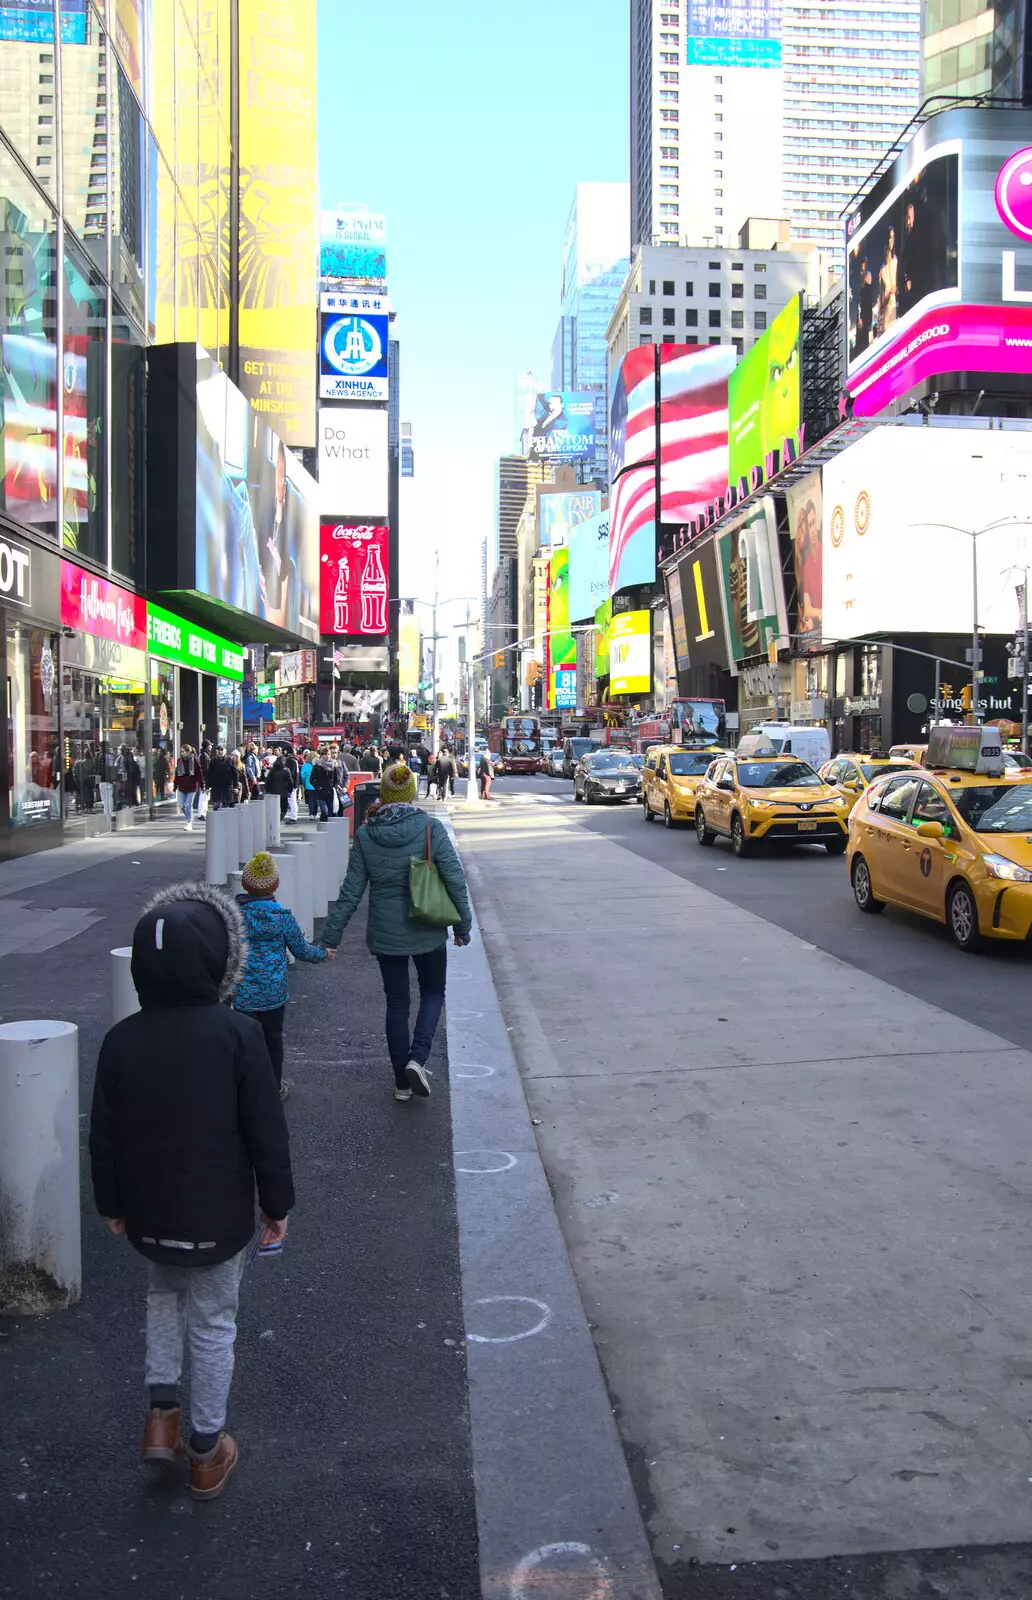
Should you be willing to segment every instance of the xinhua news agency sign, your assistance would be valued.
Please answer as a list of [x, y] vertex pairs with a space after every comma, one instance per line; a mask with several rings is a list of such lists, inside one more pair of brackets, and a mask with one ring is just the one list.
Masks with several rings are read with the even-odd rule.
[[147, 604], [147, 646], [151, 654], [187, 667], [212, 673], [224, 678], [242, 681], [244, 674], [244, 656], [240, 647], [155, 605]]

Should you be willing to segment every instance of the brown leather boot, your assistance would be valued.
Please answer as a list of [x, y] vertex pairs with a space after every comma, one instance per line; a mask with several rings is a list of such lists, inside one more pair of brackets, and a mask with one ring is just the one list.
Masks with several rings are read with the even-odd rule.
[[185, 1446], [180, 1435], [180, 1412], [178, 1408], [163, 1411], [159, 1408], [152, 1408], [146, 1420], [141, 1455], [143, 1462], [160, 1462], [175, 1463], [185, 1455]]
[[235, 1441], [227, 1433], [222, 1433], [217, 1446], [209, 1457], [200, 1457], [190, 1454], [189, 1477], [189, 1491], [192, 1497], [203, 1500], [214, 1499], [222, 1493], [238, 1462], [238, 1448]]

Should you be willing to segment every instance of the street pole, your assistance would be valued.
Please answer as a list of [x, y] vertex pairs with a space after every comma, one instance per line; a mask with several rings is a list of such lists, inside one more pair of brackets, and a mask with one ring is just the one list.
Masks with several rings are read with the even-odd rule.
[[467, 717], [467, 805], [475, 807], [479, 805], [478, 781], [475, 769], [475, 729], [476, 725], [475, 702], [474, 663], [470, 643], [471, 616], [467, 601], [466, 619]]
[[933, 706], [933, 711], [936, 721], [941, 719], [940, 703], [941, 685], [941, 661], [936, 657], [935, 666], [935, 686]]
[[1022, 729], [1021, 746], [1022, 754], [1027, 753], [1029, 721], [1028, 677], [1029, 665], [1028, 589], [1029, 573], [1026, 565], [1024, 577], [1023, 602], [1022, 610], [1024, 621], [1021, 644], [1022, 668]]
[[977, 727], [980, 713], [979, 684], [979, 646], [978, 623], [978, 585], [977, 568], [978, 532], [972, 532], [973, 616], [972, 641], [972, 721]]
[[436, 757], [439, 748], [438, 725], [438, 634], [437, 621], [439, 569], [439, 553], [435, 551], [435, 563], [434, 596], [432, 610], [433, 656], [431, 722], [431, 756]]

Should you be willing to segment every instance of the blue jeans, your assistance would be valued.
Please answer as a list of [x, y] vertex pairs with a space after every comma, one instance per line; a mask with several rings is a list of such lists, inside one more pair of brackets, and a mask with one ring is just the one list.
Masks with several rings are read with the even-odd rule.
[[[446, 985], [447, 945], [443, 943], [437, 950], [411, 956], [378, 955], [386, 1001], [386, 1034], [389, 1054], [397, 1086], [408, 1088], [405, 1067], [410, 1059], [424, 1065], [428, 1059], [444, 1005]], [[410, 1039], [409, 1023], [410, 1007], [409, 959], [415, 964], [420, 994], [420, 1000], [415, 1027]]]

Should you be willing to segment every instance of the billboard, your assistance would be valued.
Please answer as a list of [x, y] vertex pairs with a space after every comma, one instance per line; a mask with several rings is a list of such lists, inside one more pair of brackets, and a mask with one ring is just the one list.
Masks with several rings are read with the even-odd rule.
[[847, 328], [847, 389], [852, 396], [855, 416], [873, 416], [920, 383], [943, 375], [998, 373], [1023, 376], [1032, 371], [1032, 255], [1022, 218], [1032, 158], [1027, 111], [980, 107], [945, 111], [929, 118], [846, 222]]
[[388, 585], [389, 559], [389, 530], [387, 525], [323, 521], [320, 526], [320, 632], [324, 635], [385, 635], [389, 627]]
[[[731, 374], [728, 381], [729, 436], [728, 441], [728, 482], [733, 485], [744, 479], [750, 482], [753, 470], [758, 468], [761, 482], [771, 475], [766, 466], [772, 451], [778, 451], [781, 466], [798, 456], [801, 415], [801, 373], [800, 342], [801, 296], [795, 294]], [[788, 441], [790, 454], [784, 450]]]
[[317, 333], [317, 274], [318, 245], [316, 99], [316, 0], [239, 0], [239, 38], [247, 45], [241, 61], [239, 98], [240, 230], [239, 257], [239, 373], [244, 392], [258, 412], [269, 419], [290, 447], [312, 447], [316, 441], [316, 413], [312, 355]]
[[768, 654], [768, 646], [787, 647], [789, 642], [786, 610], [773, 499], [765, 495], [757, 505], [716, 537], [717, 559], [730, 660], [733, 664]]
[[650, 610], [638, 610], [612, 615], [609, 634], [610, 668], [610, 694], [649, 694], [652, 687], [652, 659], [651, 614]]
[[334, 210], [321, 210], [319, 221], [319, 268], [321, 278], [331, 280], [386, 280], [386, 221], [384, 215], [371, 212], [363, 205], [342, 203]]
[[320, 297], [319, 399], [382, 402], [389, 398], [389, 303], [386, 296], [368, 292], [327, 292]]
[[547, 628], [545, 646], [546, 680], [546, 708], [552, 709], [561, 703], [556, 697], [563, 685], [558, 680], [571, 670], [575, 673], [577, 656], [576, 639], [570, 631], [569, 588], [569, 549], [563, 546], [553, 549], [548, 564]]
[[538, 499], [539, 524], [538, 533], [539, 548], [569, 544], [573, 529], [597, 516], [601, 507], [600, 491], [583, 489], [575, 492], [542, 490]]
[[238, 681], [244, 680], [244, 653], [241, 647], [148, 601], [146, 605], [147, 625], [147, 647], [150, 654], [186, 666]]
[[147, 605], [143, 598], [62, 558], [60, 562], [60, 618], [62, 626], [95, 638], [101, 638], [138, 650], [147, 649]]
[[609, 642], [612, 617], [612, 601], [608, 599], [596, 609], [594, 617], [594, 673], [596, 678], [604, 678], [609, 676], [610, 668], [610, 653]]
[[978, 625], [989, 633], [1013, 633], [1017, 621], [1013, 573], [1032, 559], [1032, 440], [1027, 434], [939, 427], [887, 426], [874, 430], [827, 464], [823, 479], [823, 637], [827, 641], [885, 632], [960, 633], [970, 637], [973, 625], [972, 540], [967, 530], [985, 529], [975, 541], [978, 569]]
[[593, 617], [597, 607], [609, 597], [609, 512], [605, 511], [579, 523], [572, 529], [569, 540], [569, 603], [571, 620], [577, 622], [588, 621]]
[[805, 647], [807, 639], [819, 642], [822, 632], [822, 583], [823, 565], [822, 542], [822, 488], [820, 471], [815, 471], [803, 479], [789, 486], [786, 493], [789, 525], [792, 540], [797, 598], [796, 633]]
[[196, 403], [196, 541], [192, 587], [197, 592], [297, 635], [314, 639], [318, 634], [318, 486], [275, 432], [254, 410], [208, 355], [197, 356]]
[[399, 639], [398, 648], [399, 670], [399, 693], [404, 694], [414, 694], [418, 692], [421, 679], [421, 629], [419, 620], [414, 612], [402, 611], [399, 620]]
[[[0, 41], [10, 41], [36, 43], [52, 43], [54, 39], [54, 0], [17, 0], [17, 3], [0, 5]], [[85, 44], [87, 36], [87, 0], [61, 0], [61, 37], [64, 44]]]
[[687, 64], [704, 66], [777, 68], [782, 62], [781, 36], [782, 0], [687, 0]]
[[388, 509], [388, 414], [386, 409], [319, 407], [319, 508], [328, 516], [385, 516]]
[[530, 442], [531, 459], [560, 463], [577, 461], [594, 457], [596, 444], [595, 423], [595, 395], [586, 391], [537, 393]]
[[690, 654], [688, 644], [687, 626], [681, 589], [680, 571], [677, 567], [665, 573], [665, 578], [675, 660], [678, 671], [687, 671], [690, 665]]
[[655, 348], [652, 344], [633, 348], [623, 359], [612, 382], [609, 419], [609, 480], [612, 485], [624, 468], [652, 458], [655, 421]]
[[679, 577], [687, 631], [687, 643], [692, 667], [713, 666], [726, 670], [730, 664], [724, 628], [715, 546], [710, 538], [695, 548], [678, 564], [677, 571]]

